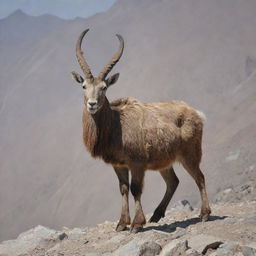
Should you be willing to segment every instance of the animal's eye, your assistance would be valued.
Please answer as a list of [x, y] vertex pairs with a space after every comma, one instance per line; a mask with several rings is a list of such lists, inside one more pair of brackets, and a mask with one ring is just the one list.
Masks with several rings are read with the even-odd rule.
[[84, 89], [86, 89], [86, 86], [84, 85], [81, 87]]

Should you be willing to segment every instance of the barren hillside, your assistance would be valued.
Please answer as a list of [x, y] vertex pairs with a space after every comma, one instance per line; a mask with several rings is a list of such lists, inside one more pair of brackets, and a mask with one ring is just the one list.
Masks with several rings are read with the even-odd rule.
[[[133, 1], [118, 0], [108, 12], [95, 15], [91, 18], [66, 21], [51, 16], [31, 17], [19, 11], [0, 21], [0, 198], [0, 240], [12, 239], [21, 232], [39, 224], [58, 229], [64, 226], [89, 226], [107, 220], [116, 220], [119, 215], [121, 201], [116, 177], [111, 168], [100, 161], [91, 159], [84, 148], [81, 138], [82, 130], [81, 119], [83, 104], [82, 91], [71, 79], [70, 71], [75, 70], [81, 73], [75, 58], [75, 43], [80, 32], [86, 28], [91, 28], [86, 41], [85, 53], [94, 73], [98, 73], [119, 46], [115, 33], [122, 34], [125, 39], [125, 53], [115, 70], [121, 73], [118, 83], [107, 92], [110, 99], [130, 96], [145, 101], [157, 101], [182, 100], [203, 111], [207, 116], [203, 143], [204, 153], [202, 167], [206, 176], [210, 198], [214, 200], [216, 192], [249, 182], [253, 183], [256, 167], [256, 118], [256, 33], [256, 2], [251, 0], [191, 0]], [[142, 201], [145, 212], [152, 212], [161, 199], [166, 188], [158, 173], [149, 172], [146, 176], [145, 186]], [[198, 206], [199, 196], [196, 185], [182, 168], [175, 166], [181, 182], [172, 202], [185, 198], [190, 200], [194, 206]]]

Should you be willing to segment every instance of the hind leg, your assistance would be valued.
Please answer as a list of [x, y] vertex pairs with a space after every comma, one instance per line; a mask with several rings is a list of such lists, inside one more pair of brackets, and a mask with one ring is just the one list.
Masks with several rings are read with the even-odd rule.
[[192, 177], [195, 181], [199, 189], [202, 202], [200, 217], [201, 217], [202, 221], [207, 221], [211, 212], [207, 195], [205, 184], [205, 179], [203, 174], [200, 169], [199, 165], [199, 161], [193, 161], [196, 159], [190, 160], [192, 159], [183, 159], [182, 163], [184, 167]]
[[164, 180], [166, 184], [166, 191], [164, 196], [162, 200], [155, 210], [153, 215], [150, 219], [149, 222], [158, 222], [161, 218], [165, 216], [165, 212], [168, 205], [179, 183], [179, 181], [172, 167], [170, 167], [170, 168], [159, 171]]

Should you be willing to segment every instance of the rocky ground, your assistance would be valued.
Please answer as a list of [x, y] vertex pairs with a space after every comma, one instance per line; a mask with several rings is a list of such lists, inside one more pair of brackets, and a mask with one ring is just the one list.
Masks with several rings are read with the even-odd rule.
[[0, 244], [0, 256], [75, 256], [100, 256], [120, 255], [146, 256], [154, 255], [191, 256], [207, 255], [216, 256], [252, 256], [256, 255], [256, 206], [255, 193], [252, 184], [245, 184], [238, 188], [228, 188], [216, 195], [215, 204], [212, 204], [212, 214], [209, 222], [201, 222], [198, 217], [199, 213], [199, 209], [195, 209], [185, 200], [177, 202], [174, 207], [167, 211], [165, 218], [161, 219], [157, 224], [148, 223], [141, 233], [131, 234], [127, 231], [117, 233], [115, 230], [117, 223], [108, 221], [91, 228], [76, 228], [72, 229], [64, 228], [60, 231], [56, 231], [42, 226], [38, 226], [19, 235], [17, 239], [6, 241]]

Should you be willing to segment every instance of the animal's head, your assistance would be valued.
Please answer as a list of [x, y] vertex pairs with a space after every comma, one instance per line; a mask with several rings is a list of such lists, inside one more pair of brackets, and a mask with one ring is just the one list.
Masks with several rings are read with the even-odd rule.
[[94, 114], [99, 110], [100, 110], [104, 103], [106, 99], [105, 93], [109, 86], [115, 83], [118, 79], [120, 73], [117, 73], [107, 78], [108, 74], [119, 60], [122, 55], [124, 47], [124, 41], [121, 35], [116, 35], [120, 42], [120, 46], [118, 51], [113, 57], [110, 62], [106, 65], [97, 77], [93, 76], [89, 67], [83, 55], [81, 48], [82, 41], [85, 35], [89, 30], [89, 29], [83, 31], [79, 37], [76, 46], [76, 54], [78, 62], [84, 74], [84, 78], [77, 73], [75, 71], [71, 72], [73, 77], [82, 87], [84, 91], [85, 104], [87, 109], [89, 113]]

